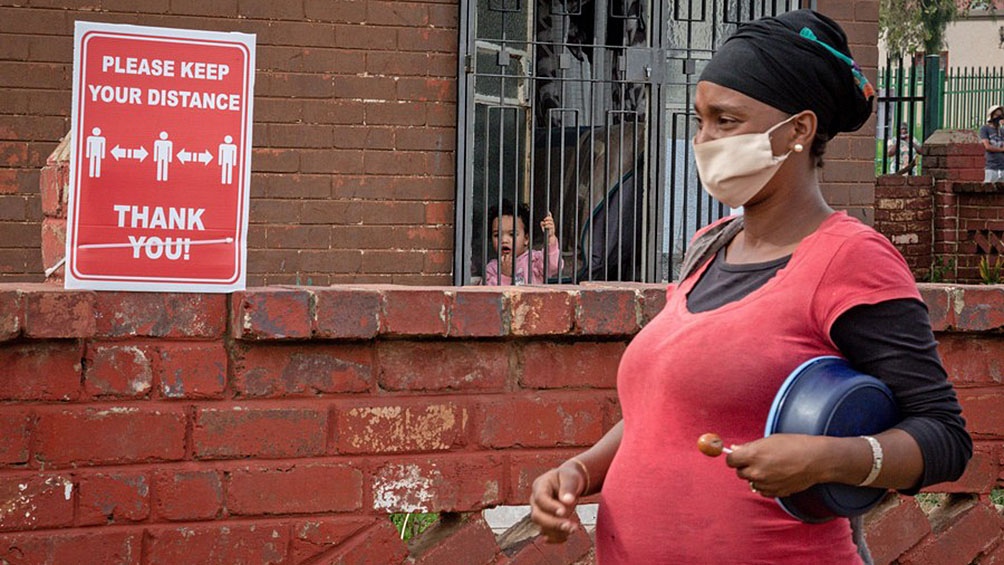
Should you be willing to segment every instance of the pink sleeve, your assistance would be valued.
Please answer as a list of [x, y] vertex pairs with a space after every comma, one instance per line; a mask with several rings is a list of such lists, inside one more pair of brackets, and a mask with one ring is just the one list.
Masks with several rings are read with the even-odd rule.
[[835, 251], [816, 292], [813, 306], [815, 316], [823, 323], [827, 336], [837, 318], [852, 307], [904, 298], [921, 299], [913, 276], [901, 254], [885, 237], [869, 228], [845, 240]]
[[482, 281], [484, 285], [494, 286], [498, 285], [498, 262], [496, 259], [492, 259], [486, 266], [483, 281]]
[[558, 274], [562, 265], [560, 249], [557, 239], [555, 239], [553, 244], [549, 245], [548, 252], [548, 276], [554, 276]]

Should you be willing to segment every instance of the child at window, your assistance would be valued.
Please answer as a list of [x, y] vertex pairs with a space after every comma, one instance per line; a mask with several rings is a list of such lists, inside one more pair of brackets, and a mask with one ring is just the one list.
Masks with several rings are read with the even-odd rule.
[[[501, 214], [497, 205], [490, 208], [488, 216], [491, 220], [491, 235], [495, 256], [486, 266], [484, 281], [485, 285], [542, 284], [545, 280], [545, 259], [543, 250], [529, 250], [527, 229], [530, 224], [530, 210], [526, 204], [520, 203], [514, 213], [512, 201], [503, 199]], [[552, 215], [548, 212], [545, 218], [539, 224], [547, 239], [547, 277], [552, 277], [558, 274], [561, 264], [559, 244]], [[515, 277], [512, 276], [515, 261]]]

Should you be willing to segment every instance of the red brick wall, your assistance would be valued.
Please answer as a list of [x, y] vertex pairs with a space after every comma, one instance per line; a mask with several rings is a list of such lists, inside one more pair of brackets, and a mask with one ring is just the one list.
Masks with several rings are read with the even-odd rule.
[[923, 151], [927, 176], [910, 177], [882, 176], [876, 180], [876, 229], [890, 238], [904, 256], [918, 279], [965, 283], [993, 282], [983, 280], [980, 273], [980, 261], [986, 261], [989, 266], [999, 265], [1004, 269], [1004, 183], [983, 184], [984, 152], [972, 130], [941, 130], [932, 135], [925, 143]]
[[874, 228], [889, 238], [903, 256], [917, 280], [929, 280], [931, 276], [933, 237], [933, 178], [928, 176], [883, 175], [875, 180], [875, 215]]
[[249, 284], [328, 284], [344, 282], [450, 283], [452, 266], [458, 7], [455, 2], [333, 1], [322, 0], [214, 2], [147, 0], [134, 2], [66, 2], [0, 7], [0, 186], [0, 281], [42, 281], [42, 202], [39, 196], [39, 171], [69, 127], [74, 20], [255, 33], [258, 37], [249, 240]]
[[[839, 134], [828, 145], [820, 178], [824, 195], [831, 206], [841, 209], [869, 224], [874, 222], [874, 197], [875, 119], [874, 115], [858, 132]], [[879, 2], [875, 0], [817, 0], [817, 9], [840, 23], [847, 34], [848, 42], [855, 59], [867, 77], [875, 84], [878, 64], [878, 32]]]
[[[248, 285], [384, 282], [411, 284], [447, 284], [452, 281], [457, 53], [459, 7], [456, 2], [330, 1], [325, 0], [214, 2], [150, 0], [124, 3], [62, 2], [58, 7], [0, 6], [0, 134], [0, 281], [38, 282], [56, 257], [42, 261], [39, 246], [58, 237], [59, 223], [41, 227], [46, 196], [39, 196], [39, 172], [69, 127], [73, 21], [82, 20], [256, 33], [258, 45], [248, 264]], [[821, 178], [829, 202], [871, 223], [873, 192], [873, 122], [858, 133], [841, 135], [830, 144]], [[877, 62], [878, 1], [820, 0], [819, 9], [845, 24], [857, 61], [873, 79]]]
[[[525, 504], [531, 479], [547, 467], [593, 443], [619, 418], [615, 389], [616, 364], [628, 340], [663, 306], [663, 285], [488, 289], [373, 285], [352, 288], [272, 287], [225, 295], [64, 291], [51, 285], [0, 285], [0, 494], [0, 563], [100, 564], [361, 563], [543, 563], [569, 564], [589, 557], [591, 542], [584, 534], [558, 547], [512, 533], [501, 548], [477, 511], [489, 506]], [[978, 451], [963, 480], [930, 489], [956, 495], [946, 508], [927, 517], [911, 498], [894, 498], [868, 516], [868, 538], [880, 563], [967, 563], [982, 555], [986, 564], [1002, 557], [1002, 517], [990, 504], [989, 493], [1004, 478], [1004, 421], [1001, 417], [1004, 304], [1003, 288], [923, 285], [947, 368], [957, 388]], [[431, 537], [407, 546], [399, 540], [386, 514], [414, 510], [449, 513]]]

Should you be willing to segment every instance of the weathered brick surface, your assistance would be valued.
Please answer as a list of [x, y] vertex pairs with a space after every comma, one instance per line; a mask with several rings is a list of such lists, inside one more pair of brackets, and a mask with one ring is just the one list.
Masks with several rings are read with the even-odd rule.
[[285, 564], [290, 534], [289, 527], [282, 523], [264, 522], [251, 524], [203, 525], [193, 525], [147, 528], [147, 558], [149, 563], [158, 565], [234, 563]]
[[145, 473], [123, 473], [110, 474], [98, 473], [85, 475], [79, 479], [77, 525], [101, 525], [115, 523], [123, 523], [143, 521], [150, 515], [150, 480]]
[[234, 388], [239, 396], [256, 397], [313, 396], [318, 394], [363, 392], [369, 389], [375, 372], [373, 353], [368, 345], [343, 344], [325, 345], [314, 342], [306, 345], [273, 345], [238, 348], [236, 356], [234, 375]]
[[83, 365], [83, 351], [78, 343], [70, 341], [32, 341], [8, 345], [0, 349], [0, 400], [74, 400], [80, 396], [80, 384]]
[[155, 498], [153, 506], [158, 517], [169, 521], [204, 520], [218, 517], [222, 508], [224, 495], [221, 474], [215, 470], [190, 467], [171, 467], [156, 471], [153, 479]]
[[332, 418], [332, 443], [337, 453], [349, 454], [427, 451], [442, 451], [465, 444], [469, 426], [470, 410], [466, 405], [448, 401], [409, 399], [402, 397], [395, 401], [384, 400], [341, 402], [336, 403]]
[[180, 408], [166, 407], [107, 406], [100, 408], [84, 407], [38, 409], [38, 414], [35, 459], [44, 465], [61, 466], [76, 464], [124, 463], [181, 460], [185, 454], [185, 437], [186, 417]]
[[73, 483], [70, 475], [49, 473], [39, 474], [16, 473], [0, 477], [0, 500], [4, 501], [0, 509], [0, 532], [70, 526], [73, 522]]
[[[499, 547], [476, 514], [490, 505], [525, 505], [533, 478], [597, 441], [621, 417], [615, 391], [618, 363], [631, 337], [665, 303], [662, 285], [594, 285], [582, 288], [434, 289], [369, 285], [356, 288], [255, 291], [205, 301], [198, 295], [170, 299], [195, 329], [153, 323], [73, 324], [64, 337], [21, 333], [0, 345], [0, 517], [0, 558], [10, 563], [78, 563], [84, 554], [102, 563], [356, 563], [453, 562], [459, 554], [484, 563], [591, 563], [591, 539], [582, 531], [564, 545], [545, 545], [530, 532]], [[975, 457], [960, 481], [929, 487], [927, 493], [952, 493], [962, 501], [928, 520], [911, 497], [895, 497], [868, 515], [868, 538], [878, 563], [945, 563], [999, 560], [1002, 520], [988, 500], [1004, 474], [1000, 335], [995, 323], [1004, 307], [999, 286], [923, 285], [922, 294], [936, 317], [939, 346], [976, 443]], [[386, 516], [398, 512], [460, 513], [460, 527], [431, 546], [422, 538], [406, 546]], [[197, 310], [222, 304], [221, 320], [253, 305], [252, 336], [208, 328]], [[24, 303], [61, 303], [58, 290], [40, 285], [10, 290], [0, 284], [0, 295], [20, 296]], [[98, 293], [90, 302], [94, 319], [110, 321], [127, 300], [117, 293]], [[393, 293], [398, 312], [386, 317], [387, 293]], [[334, 296], [323, 324], [316, 306]], [[485, 324], [479, 323], [473, 305], [487, 306]], [[163, 297], [130, 303], [166, 307]], [[530, 307], [541, 307], [550, 317], [527, 316]], [[290, 326], [304, 331], [304, 338], [288, 338]], [[419, 313], [420, 323], [406, 320], [409, 309]], [[83, 296], [70, 291], [68, 305]]]
[[325, 450], [328, 413], [324, 408], [302, 407], [287, 405], [266, 407], [235, 405], [223, 408], [196, 408], [192, 435], [193, 455], [198, 459], [243, 458], [298, 458], [322, 455]]
[[233, 515], [258, 515], [339, 512], [350, 512], [361, 508], [363, 477], [361, 472], [348, 466], [335, 464], [290, 464], [279, 467], [249, 467], [232, 471], [226, 486], [227, 508]]

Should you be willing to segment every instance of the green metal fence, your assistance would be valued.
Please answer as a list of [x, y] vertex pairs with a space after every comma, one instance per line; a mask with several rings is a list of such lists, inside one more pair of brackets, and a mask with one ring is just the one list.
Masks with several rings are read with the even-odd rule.
[[969, 67], [949, 69], [944, 73], [941, 81], [943, 105], [942, 127], [952, 129], [977, 129], [984, 123], [987, 108], [993, 105], [1004, 104], [1004, 69], [989, 67], [980, 68]]
[[[909, 140], [914, 139], [922, 141], [924, 137], [925, 85], [924, 66], [917, 61], [908, 62], [888, 61], [878, 72], [877, 121], [875, 170], [877, 175], [894, 173], [919, 174], [921, 166], [920, 159]], [[938, 72], [934, 90], [938, 105], [933, 109], [936, 113], [932, 129], [977, 129], [984, 123], [987, 107], [1004, 103], [1004, 68], [996, 67], [945, 68]], [[899, 131], [905, 124], [909, 135], [898, 145]], [[900, 151], [899, 147], [911, 147]]]

